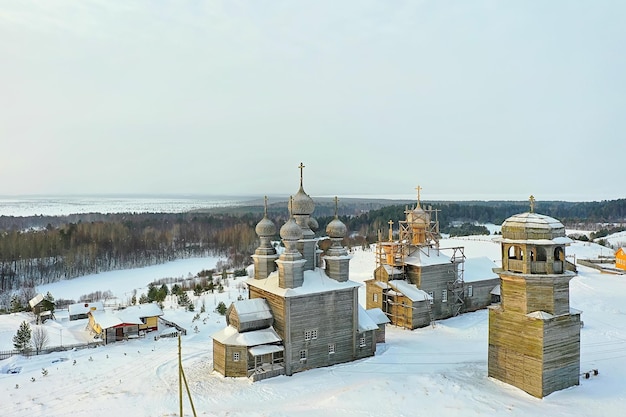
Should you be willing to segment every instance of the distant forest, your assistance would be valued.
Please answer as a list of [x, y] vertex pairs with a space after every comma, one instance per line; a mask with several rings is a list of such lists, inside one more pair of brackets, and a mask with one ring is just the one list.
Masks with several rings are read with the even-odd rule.
[[[158, 264], [179, 258], [218, 255], [228, 259], [219, 268], [237, 268], [248, 265], [258, 242], [254, 228], [264, 214], [261, 205], [178, 214], [159, 213], [81, 214], [66, 216], [42, 216], [22, 217], [0, 216], [0, 293], [6, 292], [99, 272]], [[379, 231], [387, 231], [389, 219], [396, 223], [405, 218], [405, 209], [414, 207], [414, 202], [385, 206], [390, 202], [382, 200], [374, 201], [345, 199], [339, 202], [338, 210], [341, 220], [349, 227], [350, 235], [344, 243], [348, 246], [375, 242]], [[421, 204], [437, 210], [442, 233], [449, 233], [457, 223], [490, 223], [499, 224], [513, 214], [528, 211], [528, 202], [493, 201], [477, 202], [425, 202]], [[538, 202], [535, 211], [557, 218], [570, 227], [576, 225], [593, 230], [599, 224], [626, 223], [626, 199], [599, 202]], [[334, 217], [334, 203], [327, 199], [316, 203], [315, 215], [319, 223], [318, 236], [325, 236], [325, 227]], [[285, 202], [269, 205], [268, 215], [279, 228], [289, 218]], [[484, 230], [478, 226], [460, 229], [465, 233], [475, 233]]]

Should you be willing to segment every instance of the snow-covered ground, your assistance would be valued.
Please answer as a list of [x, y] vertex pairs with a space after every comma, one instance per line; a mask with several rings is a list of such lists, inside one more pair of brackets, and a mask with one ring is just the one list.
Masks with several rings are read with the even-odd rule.
[[[386, 343], [378, 345], [376, 356], [346, 364], [268, 379], [254, 384], [246, 379], [225, 378], [212, 372], [212, 333], [224, 327], [224, 318], [213, 311], [219, 301], [231, 302], [241, 293], [237, 285], [241, 279], [231, 281], [223, 294], [207, 294], [196, 299], [196, 312], [187, 312], [166, 304], [165, 317], [186, 327], [190, 331], [182, 339], [182, 360], [197, 416], [412, 416], [416, 415], [459, 416], [622, 416], [626, 407], [626, 277], [602, 274], [592, 269], [579, 266], [579, 275], [571, 281], [571, 305], [583, 311], [584, 326], [581, 332], [581, 371], [599, 369], [599, 375], [580, 380], [580, 385], [537, 399], [513, 387], [487, 377], [487, 347], [488, 315], [484, 310], [437, 322], [436, 326], [410, 331], [388, 326]], [[156, 416], [178, 416], [177, 340], [146, 338], [90, 349], [61, 352], [26, 359], [18, 356], [0, 361], [0, 392], [3, 399], [0, 414], [4, 416], [109, 416], [113, 415]], [[214, 266], [215, 260], [207, 259], [196, 265], [197, 271], [182, 262], [137, 270], [112, 272], [100, 275], [99, 284], [106, 281], [109, 286], [96, 288], [121, 293], [146, 286], [150, 280], [170, 276], [184, 276]], [[85, 321], [69, 322], [66, 313], [58, 312], [56, 322], [46, 322], [52, 345], [59, 344], [62, 335], [64, 345], [85, 339]], [[500, 248], [487, 236], [442, 240], [441, 247], [464, 246], [467, 257], [485, 256], [499, 261]], [[374, 265], [374, 252], [356, 250], [351, 265], [352, 279], [360, 282], [371, 277]], [[46, 287], [57, 298], [69, 298], [86, 293], [91, 277], [85, 277]], [[27, 314], [0, 315], [0, 350], [9, 349], [18, 326]], [[567, 253], [580, 258], [594, 258], [603, 251], [597, 244], [575, 242]], [[193, 415], [185, 394], [184, 415]], [[192, 320], [204, 302], [207, 312]], [[11, 369], [20, 371], [14, 374], [7, 372]]]

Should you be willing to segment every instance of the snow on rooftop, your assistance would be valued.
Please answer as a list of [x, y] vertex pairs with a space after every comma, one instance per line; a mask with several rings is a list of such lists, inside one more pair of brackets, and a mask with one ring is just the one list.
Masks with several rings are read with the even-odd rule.
[[68, 306], [69, 314], [71, 315], [86, 314], [90, 311], [100, 311], [104, 310], [104, 303], [97, 301], [99, 302], [94, 302], [88, 303], [86, 302], [82, 303], [78, 303], [72, 304]]
[[127, 307], [123, 310], [120, 310], [130, 314], [136, 315], [141, 318], [162, 316], [163, 312], [157, 303], [148, 303], [135, 305]]
[[358, 332], [361, 333], [367, 331], [378, 330], [378, 325], [360, 304], [358, 307]]
[[414, 301], [420, 301], [427, 300], [431, 299], [430, 295], [424, 291], [419, 289], [413, 284], [411, 284], [403, 280], [392, 280], [388, 282], [389, 286], [400, 292], [411, 300]]
[[379, 308], [374, 308], [366, 310], [367, 313], [372, 319], [376, 324], [390, 323], [390, 321], [386, 314]]
[[440, 250], [431, 248], [432, 249], [421, 249], [416, 251], [412, 254], [405, 258], [405, 263], [411, 265], [423, 267], [428, 266], [436, 265], [449, 264], [452, 262], [452, 252], [444, 249]]
[[143, 324], [140, 318], [134, 314], [125, 313], [124, 310], [115, 312], [105, 311], [94, 311], [91, 313], [96, 323], [98, 323], [102, 329], [106, 329], [118, 326], [124, 324], [136, 324], [138, 325]]
[[237, 312], [240, 322], [245, 322], [271, 319], [272, 315], [271, 310], [265, 299], [259, 298], [249, 299], [233, 302], [233, 307]]
[[272, 327], [264, 329], [257, 330], [239, 333], [236, 328], [231, 325], [227, 325], [224, 329], [220, 330], [212, 335], [212, 338], [225, 345], [252, 346], [281, 342], [282, 340]]
[[270, 292], [274, 294], [286, 297], [295, 297], [303, 295], [360, 287], [361, 284], [351, 281], [340, 282], [328, 277], [323, 269], [316, 268], [312, 271], [308, 270], [304, 272], [304, 281], [302, 286], [294, 288], [281, 288], [279, 285], [279, 275], [278, 271], [273, 272], [268, 278], [262, 279], [257, 279], [251, 278], [246, 281], [247, 284]]
[[284, 347], [283, 346], [275, 345], [262, 345], [258, 346], [255, 346], [248, 349], [248, 352], [254, 356], [258, 356], [284, 351]]
[[464, 269], [463, 278], [464, 282], [474, 282], [498, 278], [497, 274], [493, 272], [493, 268], [497, 268], [499, 266], [487, 257], [479, 257], [475, 258], [466, 258], [464, 264]]

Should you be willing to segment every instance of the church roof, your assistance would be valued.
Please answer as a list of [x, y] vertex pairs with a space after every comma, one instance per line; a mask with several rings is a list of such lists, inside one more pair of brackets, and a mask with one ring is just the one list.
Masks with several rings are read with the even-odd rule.
[[372, 318], [364, 308], [359, 305], [358, 308], [358, 332], [361, 333], [367, 331], [378, 330], [378, 325]]
[[293, 288], [281, 288], [279, 285], [279, 275], [278, 271], [274, 271], [265, 279], [249, 279], [245, 282], [250, 286], [256, 287], [274, 294], [285, 297], [295, 297], [303, 295], [327, 292], [358, 287], [362, 285], [350, 280], [343, 282], [337, 281], [328, 277], [323, 269], [319, 268], [312, 270], [308, 270], [304, 271], [304, 278], [302, 286]]
[[390, 323], [390, 321], [386, 314], [379, 308], [374, 308], [366, 310], [367, 313], [372, 319], [376, 324], [383, 324]]
[[408, 283], [407, 281], [401, 280], [392, 280], [388, 282], [390, 287], [397, 291], [401, 293], [412, 301], [421, 301], [428, 300], [432, 298], [429, 294], [424, 291], [419, 289], [416, 285]]
[[405, 258], [405, 263], [409, 265], [420, 266], [420, 267], [436, 265], [447, 264], [452, 263], [452, 253], [444, 250], [440, 250], [435, 248], [428, 248], [423, 250], [419, 249], [409, 256]]
[[477, 257], [475, 258], [466, 258], [464, 262], [464, 269], [463, 278], [464, 282], [475, 282], [484, 280], [497, 279], [498, 275], [492, 271], [499, 266], [487, 257]]
[[503, 239], [526, 240], [553, 240], [553, 239], [566, 236], [564, 225], [559, 221], [551, 217], [532, 212], [527, 212], [514, 215], [506, 219], [502, 224], [501, 230]]
[[236, 310], [240, 323], [272, 319], [272, 314], [270, 308], [265, 299], [259, 298], [247, 299], [233, 302], [232, 307]]
[[211, 338], [225, 345], [246, 346], [254, 346], [267, 344], [281, 342], [282, 340], [272, 327], [263, 329], [239, 333], [236, 328], [231, 325], [228, 325], [223, 329], [213, 334]]

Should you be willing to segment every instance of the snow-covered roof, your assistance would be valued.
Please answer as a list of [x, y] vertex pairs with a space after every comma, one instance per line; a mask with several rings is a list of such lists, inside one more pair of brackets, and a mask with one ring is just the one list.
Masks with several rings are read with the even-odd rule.
[[124, 309], [119, 311], [135, 315], [140, 318], [162, 316], [163, 312], [159, 306], [155, 303], [145, 303], [147, 304], [142, 304], [130, 306]]
[[367, 313], [372, 319], [376, 324], [383, 324], [390, 323], [390, 321], [386, 314], [379, 308], [374, 308], [366, 310]]
[[411, 284], [403, 280], [392, 280], [388, 282], [390, 287], [401, 293], [412, 301], [419, 301], [428, 300], [432, 298], [424, 291], [419, 289], [413, 284]]
[[29, 299], [29, 304], [32, 310], [32, 308], [33, 308], [44, 300], [44, 298], [42, 294], [40, 293], [38, 294], [30, 300]]
[[530, 318], [534, 318], [543, 320], [547, 320], [552, 318], [555, 317], [551, 314], [544, 311], [537, 311], [529, 313], [525, 315]]
[[501, 296], [501, 288], [500, 284], [497, 284], [490, 292], [490, 294], [495, 295]]
[[367, 331], [372, 331], [378, 329], [378, 325], [370, 316], [364, 308], [359, 305], [358, 308], [358, 332], [361, 333]]
[[250, 286], [256, 287], [270, 292], [277, 295], [287, 297], [294, 297], [302, 295], [327, 292], [343, 289], [354, 288], [359, 287], [361, 284], [349, 280], [344, 282], [337, 281], [328, 277], [323, 269], [319, 268], [315, 268], [315, 270], [308, 270], [304, 271], [304, 281], [302, 286], [294, 288], [283, 288], [279, 287], [279, 278], [278, 271], [273, 272], [265, 279], [249, 279], [245, 282]]
[[225, 345], [248, 346], [255, 346], [274, 343], [283, 341], [282, 340], [272, 327], [264, 329], [257, 330], [239, 333], [236, 328], [231, 325], [228, 325], [223, 329], [213, 334], [212, 338]]
[[402, 270], [399, 269], [386, 264], [382, 265], [382, 266], [388, 274], [389, 275], [400, 275], [403, 273]]
[[70, 316], [74, 315], [85, 314], [91, 311], [100, 311], [104, 310], [104, 306], [102, 302], [92, 302], [90, 303], [80, 303], [72, 304], [68, 306], [68, 311]]
[[261, 345], [259, 346], [255, 346], [248, 349], [249, 353], [254, 356], [258, 356], [284, 351], [284, 346], [276, 345]]
[[452, 261], [452, 253], [445, 250], [441, 250], [434, 248], [426, 250], [419, 249], [409, 256], [405, 258], [405, 263], [411, 265], [423, 267], [428, 266], [446, 264], [450, 264]]
[[497, 274], [493, 272], [493, 268], [499, 267], [494, 262], [487, 257], [477, 257], [475, 258], [466, 258], [464, 264], [463, 280], [466, 282], [474, 282], [498, 278]]
[[500, 237], [494, 239], [495, 242], [498, 242], [514, 244], [525, 244], [548, 245], [554, 244], [561, 245], [567, 245], [575, 242], [570, 238], [566, 236], [561, 237], [556, 237], [552, 239], [511, 239]]
[[124, 310], [116, 312], [109, 312], [102, 310], [92, 311], [91, 314], [97, 324], [99, 324], [102, 329], [106, 329], [118, 326], [124, 324], [129, 324], [138, 325], [143, 324], [141, 320], [138, 316], [131, 314], [123, 314]]
[[378, 286], [383, 289], [388, 289], [389, 287], [387, 283], [380, 281], [375, 281], [374, 283]]
[[271, 319], [272, 315], [271, 310], [265, 299], [261, 298], [256, 298], [254, 299], [249, 299], [237, 301], [233, 303], [233, 307], [237, 312], [240, 322], [246, 322]]

